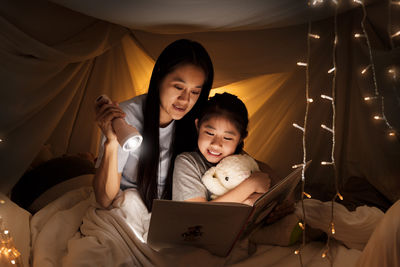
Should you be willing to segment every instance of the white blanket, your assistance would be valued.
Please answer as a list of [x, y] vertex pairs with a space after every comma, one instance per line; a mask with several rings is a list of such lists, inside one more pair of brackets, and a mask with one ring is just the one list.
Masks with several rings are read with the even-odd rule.
[[[224, 265], [239, 266], [299, 266], [298, 256], [293, 253], [298, 246], [284, 247], [258, 244], [256, 253], [249, 256], [248, 251], [248, 241], [244, 240], [236, 246], [229, 256], [225, 258], [217, 257], [202, 249], [196, 248], [165, 249], [161, 251], [155, 251], [140, 240], [140, 238], [146, 239], [149, 216], [144, 210], [144, 206], [141, 201], [137, 201], [138, 194], [131, 190], [126, 191], [115, 200], [111, 209], [107, 210], [98, 208], [91, 188], [87, 187], [72, 191], [64, 195], [36, 213], [31, 219], [32, 251], [33, 266], [158, 266], [220, 266]], [[339, 205], [339, 209], [335, 207], [336, 231], [339, 239], [348, 245], [355, 244], [355, 247], [362, 247], [368, 239], [375, 225], [384, 214], [375, 208], [367, 208], [350, 213]], [[324, 228], [328, 229], [329, 221], [330, 204], [314, 200], [306, 202], [312, 208], [308, 214], [309, 224], [316, 228]], [[353, 266], [361, 253], [359, 250], [346, 247], [339, 242], [332, 242], [331, 247], [334, 257], [334, 266]], [[330, 266], [329, 260], [321, 258], [321, 254], [325, 248], [325, 243], [310, 242], [302, 250], [303, 265], [308, 266]], [[351, 236], [346, 237], [350, 231], [355, 231], [361, 225], [368, 225], [358, 237]]]

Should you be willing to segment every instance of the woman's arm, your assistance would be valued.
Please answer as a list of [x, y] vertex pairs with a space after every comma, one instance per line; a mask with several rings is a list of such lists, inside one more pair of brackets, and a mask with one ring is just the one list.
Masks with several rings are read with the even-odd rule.
[[105, 208], [109, 206], [119, 191], [121, 178], [121, 173], [118, 173], [117, 166], [117, 158], [118, 142], [107, 142], [107, 140], [104, 144], [104, 154], [101, 163], [97, 169], [94, 177], [93, 184], [96, 200], [101, 206]]
[[118, 104], [114, 103], [108, 104], [105, 99], [103, 104], [100, 102], [104, 100], [100, 100], [95, 107], [96, 117], [96, 121], [106, 139], [104, 146], [104, 150], [99, 167], [97, 169], [94, 177], [93, 184], [96, 200], [99, 204], [105, 208], [109, 206], [119, 191], [120, 185], [121, 175], [118, 171], [117, 151], [119, 146], [116, 135], [112, 127], [112, 120], [116, 118], [121, 118], [125, 117], [125, 113], [119, 108]]

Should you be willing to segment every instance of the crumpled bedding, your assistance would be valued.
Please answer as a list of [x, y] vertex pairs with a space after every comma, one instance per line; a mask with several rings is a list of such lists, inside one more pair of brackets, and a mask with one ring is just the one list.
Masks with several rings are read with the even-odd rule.
[[[92, 187], [83, 187], [69, 192], [51, 203], [36, 213], [31, 220], [31, 259], [34, 266], [146, 266], [299, 266], [299, 258], [294, 253], [298, 245], [284, 247], [269, 245], [268, 238], [262, 228], [252, 236], [258, 235], [255, 253], [249, 255], [249, 241], [246, 239], [237, 244], [227, 257], [218, 257], [203, 249], [191, 247], [183, 248], [172, 248], [155, 251], [140, 239], [146, 240], [148, 224], [150, 217], [135, 190], [127, 190], [119, 194], [110, 209], [102, 209], [96, 204]], [[337, 241], [333, 240], [330, 245], [333, 258], [333, 266], [354, 266], [364, 246], [376, 225], [384, 215], [379, 209], [368, 207], [359, 207], [355, 212], [350, 212], [344, 207], [339, 204], [335, 204], [335, 224]], [[309, 226], [325, 231], [329, 229], [331, 203], [310, 199], [305, 202], [307, 220]], [[331, 266], [329, 261], [321, 256], [326, 244], [319, 242], [309, 242], [302, 250], [302, 257], [304, 266]], [[301, 217], [301, 208], [298, 204], [295, 214]]]

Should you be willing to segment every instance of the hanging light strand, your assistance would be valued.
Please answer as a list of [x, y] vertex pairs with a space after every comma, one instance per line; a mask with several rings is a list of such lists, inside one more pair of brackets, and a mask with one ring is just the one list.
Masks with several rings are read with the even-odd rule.
[[[378, 86], [375, 67], [372, 49], [369, 38], [365, 26], [365, 22], [367, 17], [367, 13], [366, 8], [363, 2], [356, 0], [352, 0], [361, 5], [363, 13], [363, 17], [361, 21], [361, 26], [366, 42], [368, 49], [368, 53], [371, 67], [372, 71], [372, 75], [374, 87], [374, 98], [380, 99], [381, 116], [374, 116], [375, 119], [383, 120], [390, 131], [390, 133], [397, 133], [387, 119], [385, 113], [384, 100], [384, 96], [380, 94]], [[391, 24], [391, 9], [392, 1], [389, 1], [388, 24], [389, 22], [388, 28], [388, 32], [390, 39], [391, 46], [393, 49], [393, 37], [390, 24]]]

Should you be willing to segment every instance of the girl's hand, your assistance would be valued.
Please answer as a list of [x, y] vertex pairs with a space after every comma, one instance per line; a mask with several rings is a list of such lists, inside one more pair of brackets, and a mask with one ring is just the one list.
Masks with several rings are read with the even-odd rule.
[[119, 104], [115, 102], [109, 103], [103, 103], [99, 102], [101, 103], [96, 104], [95, 108], [96, 118], [96, 122], [104, 135], [107, 139], [109, 141], [115, 141], [117, 140], [116, 135], [112, 127], [112, 120], [116, 118], [124, 118], [126, 115], [118, 105]]
[[271, 180], [268, 174], [267, 173], [256, 171], [258, 172], [253, 172], [248, 179], [252, 182], [253, 186], [254, 193], [260, 193], [262, 194], [268, 191], [270, 187], [271, 184]]

